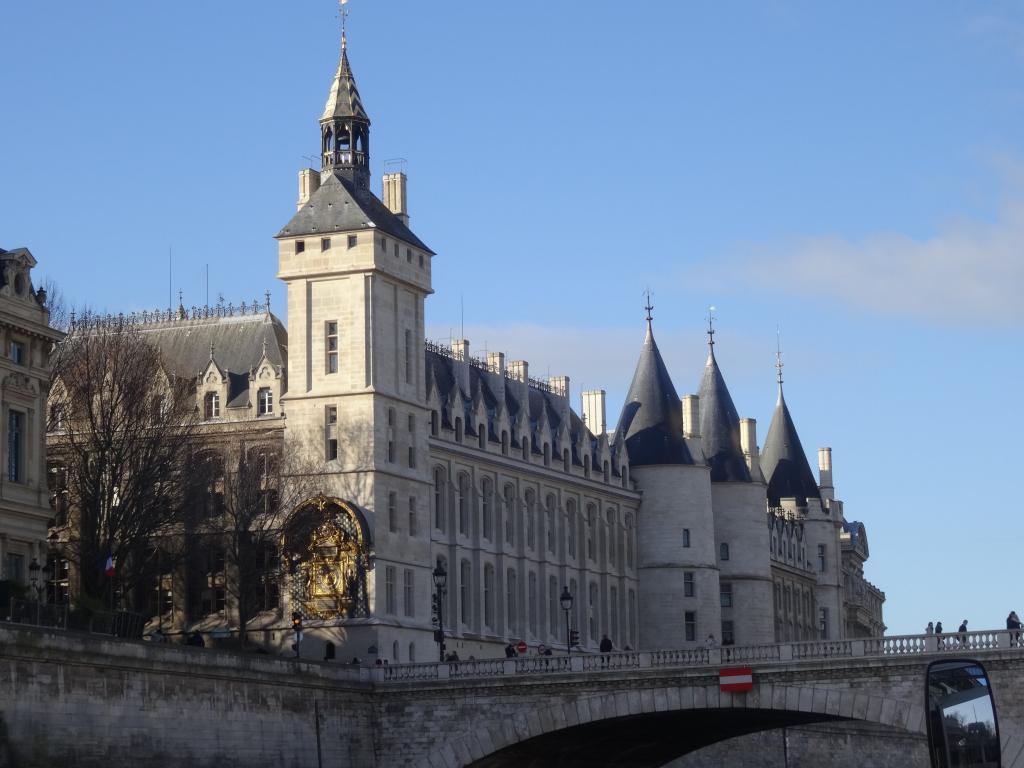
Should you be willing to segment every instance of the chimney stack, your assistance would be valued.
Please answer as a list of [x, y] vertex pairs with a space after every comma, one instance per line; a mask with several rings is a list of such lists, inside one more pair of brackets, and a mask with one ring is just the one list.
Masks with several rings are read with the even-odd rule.
[[556, 376], [549, 378], [549, 382], [548, 382], [553, 394], [566, 398], [569, 396], [569, 392], [570, 378], [567, 376]]
[[744, 418], [740, 420], [740, 436], [741, 448], [744, 454], [748, 468], [752, 477], [756, 482], [760, 471], [759, 462], [759, 454], [756, 436], [756, 419]]
[[683, 425], [684, 438], [700, 438], [700, 420], [699, 395], [685, 395], [682, 399]]
[[462, 391], [468, 394], [470, 389], [469, 356], [470, 341], [463, 339], [452, 341], [452, 355], [455, 362], [454, 368], [458, 378]]
[[407, 176], [401, 172], [394, 172], [383, 175], [383, 201], [386, 207], [400, 219], [406, 227], [409, 223], [407, 204]]
[[833, 498], [832, 460], [830, 447], [818, 448], [819, 480], [819, 485], [824, 497]]
[[501, 376], [504, 376], [506, 371], [505, 362], [505, 355], [501, 352], [489, 352], [487, 355], [487, 363], [491, 371]]
[[300, 170], [298, 175], [299, 181], [299, 195], [297, 203], [297, 209], [301, 209], [308, 201], [313, 194], [319, 189], [321, 182], [320, 172], [309, 168]]
[[525, 384], [528, 384], [528, 362], [523, 360], [517, 360], [509, 362], [509, 370], [511, 374], [511, 377]]
[[595, 436], [599, 436], [607, 431], [606, 418], [606, 390], [591, 390], [582, 392], [582, 408], [586, 425]]

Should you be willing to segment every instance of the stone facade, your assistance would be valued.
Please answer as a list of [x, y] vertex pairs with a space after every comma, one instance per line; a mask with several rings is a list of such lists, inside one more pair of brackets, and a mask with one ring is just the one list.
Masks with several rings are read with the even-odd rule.
[[[0, 458], [2, 465], [0, 484], [0, 581], [7, 580], [28, 587], [34, 577], [42, 585], [40, 570], [46, 562], [48, 522], [53, 514], [48, 500], [45, 448], [48, 415], [46, 401], [50, 386], [51, 350], [63, 334], [50, 326], [45, 290], [34, 290], [31, 273], [37, 262], [28, 249], [0, 250], [0, 404]], [[9, 605], [0, 605], [0, 615], [6, 615]]]

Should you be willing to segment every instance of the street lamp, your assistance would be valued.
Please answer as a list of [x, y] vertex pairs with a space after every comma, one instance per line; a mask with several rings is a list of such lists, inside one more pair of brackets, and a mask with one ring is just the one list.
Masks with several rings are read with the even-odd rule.
[[563, 587], [563, 591], [560, 597], [560, 603], [562, 608], [565, 613], [566, 625], [567, 656], [571, 655], [570, 613], [573, 605], [573, 597], [567, 587]]
[[446, 588], [447, 574], [440, 560], [433, 571], [432, 576], [436, 592], [436, 612], [438, 620], [438, 630], [436, 634], [436, 639], [439, 645], [439, 660], [444, 663], [445, 655], [443, 612], [444, 597], [446, 593]]

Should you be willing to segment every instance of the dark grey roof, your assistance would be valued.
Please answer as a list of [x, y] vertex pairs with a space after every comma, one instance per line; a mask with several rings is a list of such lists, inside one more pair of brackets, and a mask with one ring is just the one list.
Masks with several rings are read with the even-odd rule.
[[767, 494], [770, 505], [778, 505], [781, 498], [795, 498], [798, 505], [805, 505], [808, 498], [820, 498], [820, 493], [784, 398], [780, 383], [777, 403], [762, 453], [761, 467], [768, 482]]
[[615, 433], [623, 435], [630, 465], [694, 464], [693, 459], [683, 439], [681, 403], [654, 339], [650, 321], [648, 321], [647, 334]]
[[702, 444], [713, 482], [737, 481], [750, 482], [751, 476], [741, 447], [738, 415], [711, 346], [699, 391], [700, 405], [700, 431]]
[[278, 238], [313, 234], [326, 235], [335, 232], [375, 229], [413, 245], [422, 250], [433, 253], [418, 237], [369, 190], [358, 188], [338, 173], [331, 173], [307, 202], [278, 234]]
[[355, 117], [369, 123], [369, 118], [362, 104], [353, 73], [348, 60], [346, 49], [343, 44], [339, 65], [332, 84], [321, 120], [328, 120], [332, 118]]
[[279, 319], [271, 313], [157, 324], [138, 328], [141, 334], [160, 349], [165, 366], [170, 373], [189, 378], [195, 377], [205, 370], [210, 361], [211, 343], [215, 361], [221, 370], [228, 374], [229, 383], [228, 406], [245, 405], [249, 402], [249, 372], [259, 364], [265, 347], [268, 360], [274, 367], [283, 368], [287, 360], [287, 333]]

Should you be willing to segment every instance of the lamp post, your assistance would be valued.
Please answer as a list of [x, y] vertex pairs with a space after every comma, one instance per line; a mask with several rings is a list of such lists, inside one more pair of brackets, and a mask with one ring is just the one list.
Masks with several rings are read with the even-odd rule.
[[436, 638], [439, 645], [439, 660], [444, 663], [445, 655], [443, 612], [444, 597], [446, 593], [446, 586], [447, 574], [441, 562], [438, 562], [432, 574], [434, 584], [436, 592], [436, 610], [438, 622], [438, 629]]
[[570, 613], [573, 605], [573, 597], [567, 587], [563, 587], [563, 591], [560, 597], [560, 603], [562, 608], [565, 613], [566, 625], [567, 656], [571, 655]]

